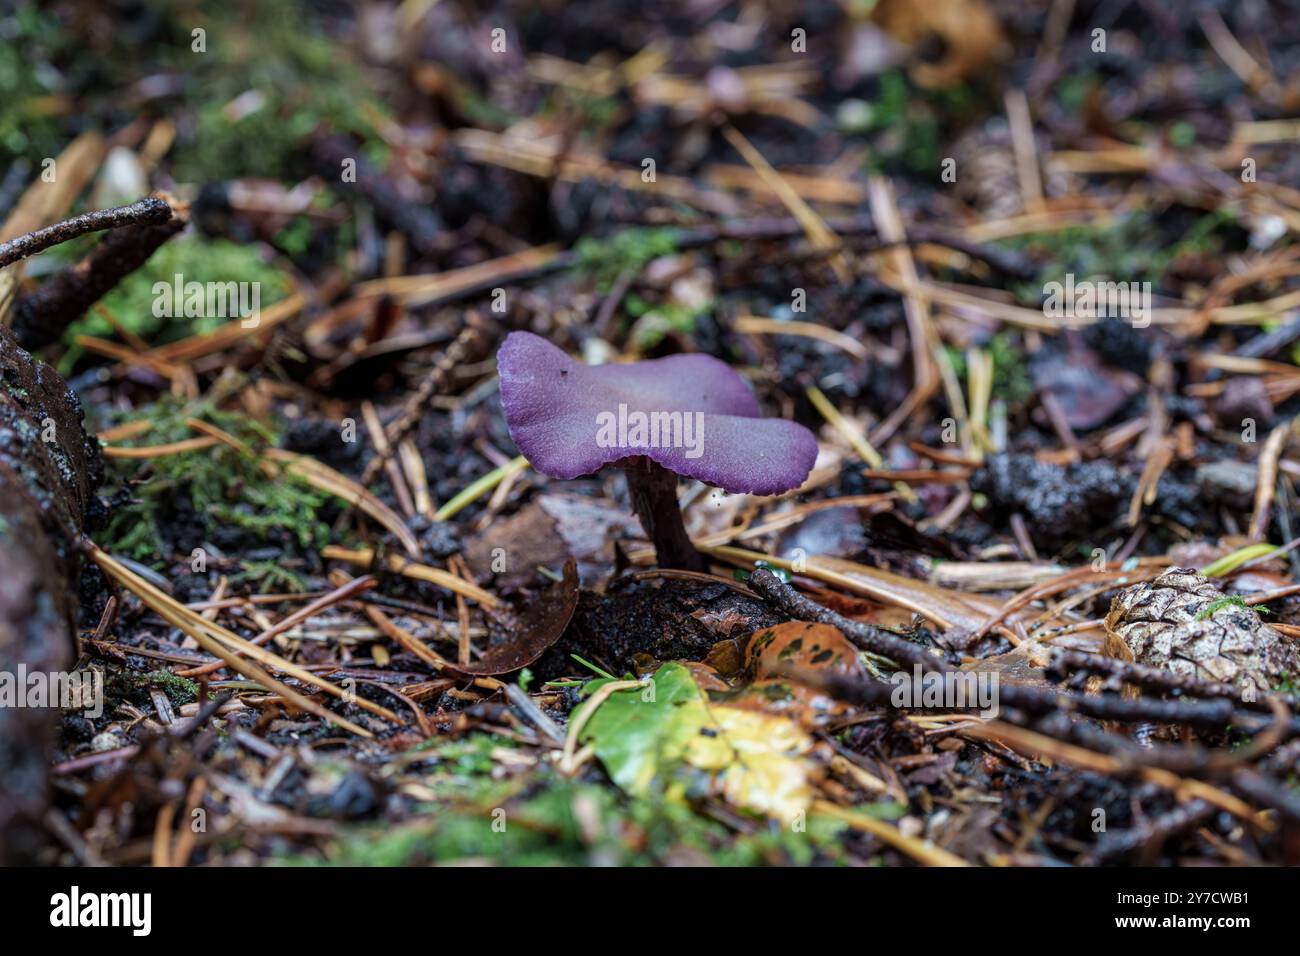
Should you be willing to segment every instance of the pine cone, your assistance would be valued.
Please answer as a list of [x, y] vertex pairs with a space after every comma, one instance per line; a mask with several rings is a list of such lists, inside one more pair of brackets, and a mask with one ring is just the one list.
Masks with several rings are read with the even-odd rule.
[[1162, 667], [1189, 678], [1239, 684], [1244, 689], [1252, 685], [1256, 692], [1269, 692], [1283, 679], [1300, 675], [1300, 645], [1263, 621], [1258, 611], [1226, 597], [1221, 590], [1194, 569], [1171, 568], [1152, 581], [1127, 588], [1114, 599], [1107, 621], [1108, 629], [1125, 641], [1139, 664]]

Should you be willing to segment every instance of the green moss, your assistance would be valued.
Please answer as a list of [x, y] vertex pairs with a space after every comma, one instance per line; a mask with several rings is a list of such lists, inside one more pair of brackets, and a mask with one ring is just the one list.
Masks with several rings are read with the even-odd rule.
[[702, 308], [692, 308], [678, 304], [670, 303], [646, 308], [637, 319], [632, 328], [632, 337], [638, 349], [645, 351], [653, 348], [670, 335], [675, 334], [689, 338], [695, 333], [698, 318], [709, 311], [712, 307], [711, 301]]
[[1179, 121], [1170, 126], [1168, 133], [1170, 145], [1180, 149], [1189, 148], [1195, 143], [1197, 136], [1195, 127], [1185, 121]]
[[[280, 863], [325, 863], [353, 866], [396, 866], [475, 859], [513, 866], [612, 864], [639, 865], [663, 863], [683, 853], [721, 865], [800, 864], [841, 861], [841, 825], [815, 816], [809, 819], [806, 832], [792, 832], [790, 828], [758, 825], [753, 831], [739, 834], [683, 803], [659, 799], [629, 799], [612, 788], [562, 777], [547, 765], [515, 778], [494, 779], [500, 768], [490, 752], [506, 744], [501, 738], [481, 734], [428, 747], [429, 759], [437, 762], [427, 784], [439, 797], [409, 824], [398, 827], [361, 827], [348, 831], [328, 849], [325, 859], [286, 857]], [[582, 826], [578, 817], [583, 803], [590, 812], [583, 819], [596, 821], [594, 828]]]
[[1225, 250], [1224, 228], [1237, 225], [1236, 214], [1228, 209], [1221, 209], [1204, 215], [1174, 242], [1170, 242], [1153, 216], [1145, 211], [1133, 212], [1106, 223], [1081, 225], [1004, 240], [1006, 248], [1031, 253], [1042, 258], [1044, 264], [1038, 276], [1030, 282], [1013, 284], [1013, 290], [1021, 302], [1036, 303], [1042, 299], [1044, 285], [1050, 281], [1059, 281], [1064, 274], [1073, 273], [1077, 278], [1105, 277], [1118, 281], [1150, 282], [1157, 286], [1170, 264], [1178, 257], [1187, 254], [1217, 255]]
[[[153, 254], [145, 265], [128, 276], [102, 300], [105, 308], [126, 329], [156, 344], [210, 331], [230, 321], [235, 316], [158, 316], [154, 314], [155, 284], [161, 282], [171, 287], [179, 273], [183, 283], [236, 282], [258, 283], [259, 307], [265, 308], [285, 297], [292, 289], [288, 277], [257, 254], [257, 246], [195, 236], [169, 240]], [[62, 339], [68, 350], [60, 361], [60, 370], [67, 374], [84, 352], [75, 342], [77, 336], [117, 337], [112, 325], [96, 311], [92, 310], [69, 326]], [[60, 252], [60, 258], [75, 260], [84, 249], [74, 248]]]
[[1054, 94], [1062, 109], [1071, 114], [1079, 114], [1083, 109], [1087, 97], [1092, 90], [1101, 84], [1096, 72], [1088, 71], [1065, 74], [1055, 83]]
[[461, 113], [477, 127], [503, 129], [518, 121], [520, 117], [514, 113], [501, 107], [466, 84], [459, 91], [458, 105]]
[[1260, 614], [1266, 613], [1267, 609], [1262, 606], [1258, 607], [1248, 604], [1245, 599], [1239, 596], [1228, 596], [1211, 602], [1206, 608], [1197, 613], [1195, 620], [1200, 621], [1210, 618], [1218, 611], [1226, 607], [1241, 607], [1253, 610]]
[[892, 70], [881, 75], [878, 92], [863, 125], [872, 139], [873, 148], [866, 161], [869, 170], [935, 175], [939, 169], [941, 144], [944, 140], [942, 130], [969, 120], [978, 113], [976, 90], [964, 85], [944, 89], [928, 90], [913, 85], [903, 70]]
[[279, 560], [269, 560], [253, 561], [240, 560], [240, 566], [244, 570], [231, 578], [231, 584], [239, 584], [250, 583], [261, 593], [305, 593], [308, 589], [306, 582], [298, 575], [283, 567]]
[[112, 671], [108, 679], [110, 693], [116, 697], [128, 697], [139, 696], [139, 692], [157, 688], [162, 690], [173, 705], [179, 706], [193, 702], [198, 699], [199, 687], [197, 683], [163, 669], [159, 669], [146, 673], [142, 673], [126, 670]]
[[[132, 502], [114, 510], [107, 529], [98, 536], [103, 547], [159, 568], [165, 566], [166, 540], [161, 529], [170, 526], [167, 515], [175, 511], [177, 496], [182, 496], [201, 525], [196, 541], [179, 543], [188, 551], [224, 528], [240, 528], [259, 539], [272, 538], [297, 544], [304, 551], [315, 551], [331, 540], [328, 526], [316, 516], [329, 497], [294, 476], [285, 474], [271, 481], [259, 469], [256, 456], [219, 443], [215, 447], [139, 461], [130, 459], [108, 459], [110, 478], [125, 486], [143, 472], [144, 481], [129, 486]], [[154, 426], [138, 443], [158, 446], [195, 437], [184, 421], [189, 416], [212, 422], [253, 448], [275, 444], [277, 432], [245, 415], [220, 411], [210, 400], [186, 404], [167, 396], [140, 412], [124, 418], [124, 422], [144, 418]]]
[[[154, 0], [147, 16], [130, 30], [90, 35], [85, 27], [103, 22], [99, 17], [72, 17], [62, 22], [26, 0], [0, 20], [0, 90], [5, 91], [5, 106], [0, 111], [0, 169], [19, 156], [32, 160], [55, 155], [69, 140], [65, 106], [53, 99], [57, 94], [77, 97], [87, 115], [121, 111], [120, 94], [147, 75], [166, 74], [179, 80], [182, 112], [167, 111], [177, 119], [178, 137], [171, 158], [177, 180], [198, 182], [252, 176], [291, 180], [302, 174], [302, 139], [319, 127], [362, 137], [367, 157], [383, 166], [388, 152], [375, 127], [389, 116], [362, 67], [345, 45], [327, 35], [318, 6], [302, 0], [236, 0], [223, 4], [203, 4], [188, 0]], [[205, 30], [205, 51], [193, 50], [195, 29]], [[247, 95], [238, 109], [227, 109], [236, 98]]]
[[593, 278], [601, 291], [607, 291], [622, 273], [629, 270], [638, 271], [655, 259], [676, 253], [678, 247], [679, 231], [670, 227], [629, 228], [612, 236], [603, 238], [590, 237], [579, 240], [574, 247], [578, 271]]
[[0, 109], [0, 168], [24, 157], [33, 165], [33, 173], [39, 172], [40, 159], [56, 156], [65, 144], [60, 113], [54, 98], [63, 91], [64, 78], [50, 62], [62, 59], [71, 42], [52, 15], [26, 2], [0, 18], [0, 90], [4, 90], [4, 107]]
[[[205, 6], [199, 15], [186, 0], [166, 0], [163, 5], [173, 39], [170, 60], [187, 80], [186, 101], [196, 106], [192, 133], [181, 137], [174, 155], [177, 178], [199, 181], [253, 175], [281, 179], [301, 173], [302, 140], [318, 127], [357, 134], [369, 142], [368, 157], [383, 165], [387, 155], [373, 125], [389, 116], [386, 109], [366, 91], [374, 88], [348, 50], [315, 27], [305, 27], [315, 16], [310, 4], [294, 0], [274, 3], [244, 2]], [[198, 26], [206, 30], [206, 53], [191, 50], [191, 31]], [[236, 97], [247, 96], [245, 104], [261, 104], [233, 116], [227, 107]]]
[[579, 127], [587, 134], [596, 134], [610, 126], [617, 120], [622, 107], [617, 97], [604, 96], [575, 89], [557, 90], [545, 99], [539, 111], [541, 115], [561, 114], [570, 110], [576, 112]]

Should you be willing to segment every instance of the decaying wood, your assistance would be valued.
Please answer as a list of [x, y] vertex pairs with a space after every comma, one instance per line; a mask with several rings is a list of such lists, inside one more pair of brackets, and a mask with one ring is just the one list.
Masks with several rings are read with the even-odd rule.
[[[79, 562], [78, 541], [102, 468], [97, 444], [83, 431], [80, 403], [57, 373], [19, 347], [10, 331], [0, 328], [0, 670], [15, 680], [20, 673], [67, 671], [74, 659], [77, 608], [75, 585]], [[34, 845], [35, 826], [44, 811], [48, 750], [60, 713], [57, 708], [0, 706], [0, 863], [24, 859]]]

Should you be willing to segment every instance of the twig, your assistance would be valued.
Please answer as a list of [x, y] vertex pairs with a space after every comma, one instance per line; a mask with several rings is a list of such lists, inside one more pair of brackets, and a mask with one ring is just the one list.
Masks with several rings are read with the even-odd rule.
[[506, 694], [512, 704], [546, 737], [554, 744], [563, 747], [565, 740], [564, 733], [549, 716], [544, 713], [536, 702], [523, 690], [516, 684], [506, 684]]
[[404, 405], [400, 414], [385, 430], [388, 447], [382, 450], [377, 448], [376, 454], [366, 466], [359, 483], [363, 486], [368, 486], [384, 466], [393, 449], [400, 445], [416, 427], [430, 400], [445, 387], [447, 379], [456, 368], [470, 359], [483, 346], [485, 339], [483, 332], [472, 322], [464, 328], [439, 359]]
[[1125, 830], [1105, 833], [1083, 860], [1088, 865], [1097, 865], [1115, 857], [1122, 856], [1153, 843], [1161, 844], [1172, 836], [1198, 825], [1216, 813], [1216, 807], [1200, 799], [1193, 799], [1147, 822], [1143, 825]]
[[167, 221], [172, 215], [171, 207], [163, 199], [151, 196], [131, 204], [82, 214], [20, 236], [0, 244], [0, 268], [87, 233], [132, 225], [151, 225]]
[[35, 291], [15, 301], [13, 313], [13, 331], [25, 348], [33, 349], [56, 341], [67, 327], [124, 278], [142, 265], [168, 239], [183, 229], [189, 221], [189, 204], [180, 203], [162, 192], [150, 199], [164, 205], [168, 212], [167, 218], [130, 224], [111, 231], [104, 236], [95, 250], [78, 263], [50, 277]]
[[427, 581], [476, 601], [485, 608], [494, 609], [500, 606], [500, 600], [490, 593], [445, 570], [405, 560], [396, 555], [380, 555], [378, 559], [372, 549], [349, 549], [331, 545], [321, 550], [322, 557], [346, 562], [355, 566], [366, 567], [377, 563], [382, 569], [415, 579]]
[[751, 574], [748, 582], [750, 589], [781, 610], [800, 620], [827, 624], [837, 628], [856, 646], [898, 662], [919, 665], [926, 668], [944, 670], [949, 668], [934, 653], [880, 628], [854, 621], [824, 607], [801, 595], [769, 570], [760, 568]]
[[[372, 575], [366, 575], [355, 579], [318, 598], [307, 605], [293, 612], [271, 627], [250, 640], [252, 644], [265, 645], [268, 641], [314, 616], [323, 610], [345, 600], [350, 600], [359, 593], [375, 586], [378, 582]], [[219, 661], [181, 672], [181, 676], [192, 678], [200, 677], [221, 669], [225, 666], [224, 662]]]
[[[1270, 725], [1267, 719], [1235, 708], [1231, 701], [1219, 699], [1186, 702], [1084, 695], [1005, 682], [999, 685], [999, 706], [1020, 709], [1033, 714], [1073, 713], [1100, 719], [1128, 723], [1146, 721], [1192, 725], [1221, 729], [1229, 724], [1254, 733]], [[855, 645], [891, 659], [941, 673], [954, 669], [931, 653], [886, 631], [848, 619], [805, 598], [766, 569], [759, 569], [749, 577], [750, 588], [782, 610], [801, 620], [825, 623], [838, 628]], [[800, 671], [789, 676], [825, 691], [843, 701], [879, 707], [889, 702], [896, 685], [882, 681], [861, 681], [834, 674], [821, 675]], [[1285, 737], [1300, 733], [1300, 722], [1292, 717], [1281, 732]]]
[[[1198, 680], [1156, 668], [1090, 653], [1054, 648], [1048, 672], [1082, 671], [1106, 675], [1140, 687], [1167, 693], [1175, 693], [1201, 698], [1216, 698], [1242, 701], [1242, 690], [1238, 685]], [[1294, 709], [1300, 709], [1300, 699], [1293, 695], [1276, 695]], [[1264, 701], [1247, 702], [1245, 706], [1263, 710], [1268, 709]]]

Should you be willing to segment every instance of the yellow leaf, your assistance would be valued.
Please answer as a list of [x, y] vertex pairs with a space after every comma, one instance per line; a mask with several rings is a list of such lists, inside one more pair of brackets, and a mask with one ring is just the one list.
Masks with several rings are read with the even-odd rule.
[[814, 797], [811, 779], [816, 767], [808, 757], [813, 745], [812, 738], [791, 720], [757, 711], [719, 705], [709, 705], [709, 732], [692, 737], [686, 749], [685, 758], [690, 765], [711, 775], [711, 790], [732, 804], [786, 822], [807, 811]]

